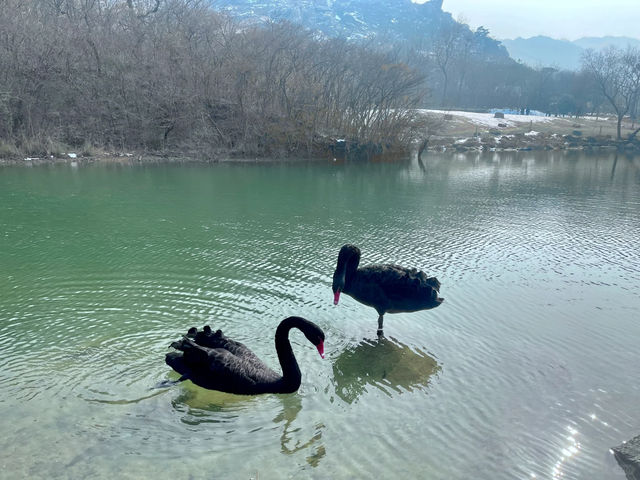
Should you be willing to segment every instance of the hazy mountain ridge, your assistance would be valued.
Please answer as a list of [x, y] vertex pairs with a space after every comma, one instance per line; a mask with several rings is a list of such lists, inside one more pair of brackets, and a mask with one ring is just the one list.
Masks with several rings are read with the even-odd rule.
[[611, 46], [624, 48], [628, 45], [640, 48], [640, 40], [629, 37], [615, 37], [611, 36], [601, 37], [585, 37], [572, 41], [555, 39], [547, 36], [536, 36], [529, 38], [506, 39], [501, 41], [513, 59], [534, 67], [545, 66], [551, 66], [562, 69], [573, 70], [579, 69], [581, 64], [581, 57], [585, 50], [591, 48], [598, 50]]
[[[342, 37], [352, 39], [369, 39], [378, 38], [405, 41], [432, 37], [440, 30], [457, 24], [451, 14], [442, 10], [442, 0], [432, 0], [423, 4], [416, 4], [408, 0], [398, 0], [391, 3], [385, 0], [215, 0], [211, 2], [214, 8], [228, 13], [234, 17], [249, 21], [286, 20], [321, 32], [330, 37]], [[508, 59], [507, 51], [500, 42], [487, 36], [482, 38], [481, 51], [488, 57]]]

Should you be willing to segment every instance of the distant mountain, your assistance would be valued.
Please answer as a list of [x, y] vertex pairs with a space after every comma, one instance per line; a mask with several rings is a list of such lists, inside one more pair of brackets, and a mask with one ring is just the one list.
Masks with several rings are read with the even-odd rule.
[[625, 48], [629, 45], [633, 47], [640, 47], [640, 39], [638, 39], [627, 37], [622, 37], [606, 36], [604, 37], [584, 37], [574, 41], [573, 43], [585, 49], [593, 48], [594, 49], [599, 50], [609, 46], [614, 46], [620, 48]]
[[522, 38], [517, 38], [514, 40], [502, 40], [503, 45], [507, 48], [509, 54], [513, 59], [534, 67], [547, 66], [552, 66], [564, 69], [575, 70], [580, 67], [580, 59], [584, 49], [570, 41], [564, 40], [558, 40], [544, 36], [537, 36], [526, 39]]
[[609, 46], [615, 46], [619, 48], [624, 48], [628, 45], [640, 47], [640, 40], [627, 37], [585, 37], [574, 41], [560, 40], [544, 36], [537, 36], [525, 39], [520, 37], [513, 40], [502, 40], [502, 44], [506, 47], [510, 55], [513, 59], [534, 67], [549, 66], [569, 70], [578, 70], [581, 65], [581, 57], [585, 50], [591, 48], [599, 50]]
[[[385, 42], [391, 40], [409, 41], [428, 38], [440, 30], [457, 23], [448, 12], [442, 10], [442, 0], [432, 0], [422, 4], [413, 3], [409, 0], [221, 0], [211, 0], [212, 6], [244, 21], [255, 22], [286, 20], [323, 33], [328, 36], [352, 39], [378, 39]], [[485, 56], [508, 59], [508, 52], [498, 41], [488, 36], [476, 36], [483, 44], [478, 46]]]

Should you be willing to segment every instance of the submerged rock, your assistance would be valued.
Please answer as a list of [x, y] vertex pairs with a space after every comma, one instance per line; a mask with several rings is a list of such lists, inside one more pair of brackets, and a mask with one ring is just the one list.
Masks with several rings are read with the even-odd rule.
[[625, 472], [628, 480], [640, 480], [640, 435], [618, 446], [612, 448], [616, 459]]

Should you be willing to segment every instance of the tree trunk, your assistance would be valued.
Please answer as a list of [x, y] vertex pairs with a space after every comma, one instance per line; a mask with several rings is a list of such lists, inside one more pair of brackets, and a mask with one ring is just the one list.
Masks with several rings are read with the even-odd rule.
[[448, 86], [448, 76], [444, 70], [443, 71], [443, 89], [441, 107], [444, 108], [446, 103], [446, 99]]
[[617, 120], [617, 140], [620, 141], [621, 139], [621, 130], [622, 116], [618, 115]]

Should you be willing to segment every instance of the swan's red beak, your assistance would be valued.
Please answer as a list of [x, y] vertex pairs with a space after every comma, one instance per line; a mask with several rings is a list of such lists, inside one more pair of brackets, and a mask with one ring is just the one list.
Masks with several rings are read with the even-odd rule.
[[341, 293], [340, 290], [337, 290], [334, 294], [334, 305], [338, 305], [340, 294]]
[[324, 343], [322, 342], [320, 342], [316, 347], [321, 357], [322, 358], [324, 359], [325, 358], [324, 351]]

